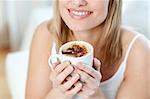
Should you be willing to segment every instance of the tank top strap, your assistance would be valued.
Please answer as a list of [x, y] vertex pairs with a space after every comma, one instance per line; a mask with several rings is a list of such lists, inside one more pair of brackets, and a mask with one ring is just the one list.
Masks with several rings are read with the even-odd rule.
[[131, 41], [128, 47], [125, 55], [124, 62], [126, 62], [129, 55], [131, 49], [134, 43], [138, 37], [143, 36], [141, 34], [137, 34]]

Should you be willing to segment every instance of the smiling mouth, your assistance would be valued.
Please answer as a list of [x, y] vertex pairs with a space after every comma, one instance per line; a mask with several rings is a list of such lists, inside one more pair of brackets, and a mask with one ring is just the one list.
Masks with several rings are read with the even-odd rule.
[[68, 9], [69, 13], [70, 16], [74, 19], [80, 19], [78, 20], [83, 19], [89, 17], [93, 12], [85, 10], [78, 10], [72, 9]]

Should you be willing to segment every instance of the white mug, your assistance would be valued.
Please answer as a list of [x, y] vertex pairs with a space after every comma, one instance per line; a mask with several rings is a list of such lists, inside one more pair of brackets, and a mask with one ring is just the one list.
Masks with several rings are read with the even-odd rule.
[[[80, 62], [86, 65], [87, 66], [88, 66], [92, 67], [93, 63], [93, 56], [94, 58], [93, 54], [94, 56], [93, 46], [87, 42], [83, 41], [72, 41], [68, 42], [61, 46], [59, 50], [59, 54], [51, 55], [48, 60], [49, 65], [50, 65], [54, 62], [51, 61], [58, 58], [61, 62], [68, 61], [72, 62], [70, 63], [76, 65], [77, 62]], [[68, 48], [73, 45], [75, 45], [73, 44], [81, 46], [85, 46], [86, 50], [87, 48], [87, 52], [84, 56], [78, 57], [76, 57], [68, 56], [64, 54], [62, 54], [62, 50]]]

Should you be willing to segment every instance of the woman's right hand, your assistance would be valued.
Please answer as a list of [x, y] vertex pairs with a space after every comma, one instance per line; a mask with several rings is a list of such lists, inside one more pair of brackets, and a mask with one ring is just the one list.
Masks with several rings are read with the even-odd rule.
[[79, 78], [79, 74], [76, 74], [71, 76], [71, 74], [74, 70], [73, 66], [71, 66], [70, 62], [64, 61], [66, 62], [60, 63], [60, 62], [52, 64], [53, 68], [53, 70], [50, 75], [50, 80], [51, 80], [53, 85], [51, 86], [53, 87], [50, 93], [51, 93], [52, 91], [53, 95], [57, 96], [57, 99], [60, 97], [60, 99], [72, 99], [72, 97], [78, 93], [82, 88], [82, 84], [79, 82], [80, 76]]

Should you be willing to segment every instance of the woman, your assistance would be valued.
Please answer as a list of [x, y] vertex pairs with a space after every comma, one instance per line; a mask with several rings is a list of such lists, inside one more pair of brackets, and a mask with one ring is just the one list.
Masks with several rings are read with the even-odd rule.
[[[32, 43], [30, 54], [29, 70], [26, 91], [26, 99], [72, 99], [76, 98], [87, 99], [148, 99], [148, 54], [150, 50], [148, 47], [148, 43], [147, 39], [135, 32], [126, 29], [122, 27], [121, 22], [121, 12], [122, 0], [62, 0], [54, 1], [55, 5], [54, 18], [50, 21], [44, 22], [39, 26], [35, 32]], [[94, 53], [93, 68], [89, 68], [85, 66], [81, 62], [76, 64], [77, 69], [75, 71], [73, 65], [68, 61], [63, 62], [61, 63], [59, 62], [52, 64], [54, 70], [52, 71], [49, 67], [47, 61], [49, 57], [53, 42], [57, 42], [57, 51], [61, 45], [67, 42], [73, 40], [82, 40], [88, 42], [93, 45], [94, 49], [95, 49]], [[70, 76], [73, 72], [76, 75]]]

